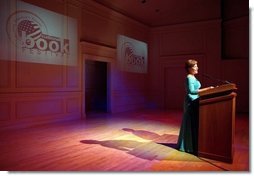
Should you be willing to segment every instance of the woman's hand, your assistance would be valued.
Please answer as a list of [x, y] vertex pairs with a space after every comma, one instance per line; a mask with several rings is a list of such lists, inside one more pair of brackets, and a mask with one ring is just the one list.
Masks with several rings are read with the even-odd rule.
[[214, 86], [210, 86], [210, 87], [203, 88], [198, 90], [198, 92], [201, 92], [209, 90], [214, 88]]

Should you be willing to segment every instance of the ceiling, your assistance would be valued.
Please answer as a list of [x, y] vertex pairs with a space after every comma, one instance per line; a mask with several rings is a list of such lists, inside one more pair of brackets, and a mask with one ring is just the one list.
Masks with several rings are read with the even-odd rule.
[[216, 19], [220, 18], [221, 10], [220, 11], [221, 0], [95, 0], [96, 2], [101, 4], [111, 9], [131, 18], [144, 24], [151, 27], [162, 26], [174, 24], [193, 22], [199, 21]]

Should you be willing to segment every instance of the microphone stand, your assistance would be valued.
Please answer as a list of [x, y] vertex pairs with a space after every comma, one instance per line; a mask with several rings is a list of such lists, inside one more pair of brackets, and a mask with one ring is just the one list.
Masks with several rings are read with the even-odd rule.
[[213, 81], [215, 81], [225, 84], [229, 84], [232, 83], [226, 80], [224, 80], [218, 79], [206, 74], [203, 74], [203, 76]]

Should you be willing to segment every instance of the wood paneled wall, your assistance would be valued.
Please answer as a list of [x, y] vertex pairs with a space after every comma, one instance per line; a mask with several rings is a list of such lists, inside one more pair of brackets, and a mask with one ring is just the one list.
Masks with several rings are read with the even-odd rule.
[[[152, 28], [150, 37], [149, 60], [149, 77], [148, 75], [149, 98], [148, 102], [149, 107], [163, 108], [168, 109], [182, 109], [183, 103], [183, 98], [182, 96], [185, 78], [184, 67], [184, 63], [187, 59], [192, 58], [198, 59], [199, 73], [197, 76], [203, 86], [214, 85], [221, 84], [214, 80], [210, 80], [201, 75], [206, 74], [218, 79], [231, 81], [240, 87], [237, 98], [237, 112], [248, 112], [248, 86], [249, 88], [248, 79], [248, 60], [239, 59], [233, 60], [223, 60], [221, 56], [221, 22], [219, 19], [209, 21], [185, 24], [173, 25], [171, 26]], [[234, 74], [236, 70], [238, 74]], [[242, 71], [238, 70], [241, 68]]]
[[[183, 70], [182, 63], [189, 58], [195, 58], [199, 61], [200, 73], [206, 73], [219, 78], [230, 79], [239, 86], [240, 90], [237, 100], [237, 111], [248, 111], [248, 90], [249, 86], [247, 78], [248, 76], [248, 60], [236, 60], [232, 61], [228, 60], [221, 61], [221, 20], [215, 20], [152, 28], [148, 27], [109, 9], [90, 0], [83, 1], [79, 0], [53, 0], [49, 1], [39, 0], [25, 0], [25, 2], [59, 13], [70, 16], [77, 19], [78, 23], [78, 36], [80, 44], [78, 60], [78, 66], [65, 66], [29, 63], [24, 63], [13, 61], [0, 60], [0, 125], [6, 125], [21, 122], [25, 122], [54, 121], [58, 119], [67, 119], [80, 118], [85, 115], [84, 108], [84, 73], [85, 69], [84, 64], [84, 59], [95, 60], [100, 60], [108, 62], [109, 98], [110, 107], [109, 111], [113, 113], [138, 109], [145, 107], [152, 108], [178, 108], [182, 107], [182, 97], [177, 94], [182, 92], [178, 91], [182, 80]], [[149, 49], [148, 74], [139, 74], [122, 72], [117, 69], [116, 58], [117, 34], [125, 35], [148, 43]], [[200, 76], [203, 86], [214, 84], [211, 80], [207, 80]], [[237, 69], [239, 64], [244, 72], [239, 75], [235, 75], [232, 69]], [[174, 102], [174, 107], [169, 104], [166, 102]]]
[[119, 34], [127, 36], [141, 41], [148, 42], [149, 34], [149, 29], [148, 27], [121, 14], [113, 11], [109, 9], [90, 0], [82, 1], [83, 3], [82, 9], [81, 38], [80, 36], [81, 41], [85, 41], [99, 44], [100, 45], [104, 45], [115, 48], [117, 44], [117, 35]]
[[[0, 109], [1, 124], [5, 124], [10, 122], [23, 121], [24, 119], [33, 121], [47, 119], [48, 121], [51, 117], [54, 121], [56, 117], [80, 118], [81, 114], [81, 91], [80, 74], [81, 70], [80, 66], [71, 67], [69, 66], [50, 65], [33, 63], [29, 63], [5, 61], [1, 61], [0, 68], [2, 71], [1, 77], [6, 77], [9, 79], [1, 79]], [[7, 69], [4, 67], [8, 65]]]
[[78, 29], [77, 29], [79, 45], [79, 53], [77, 66], [52, 65], [20, 62], [0, 60], [0, 125], [4, 126], [14, 124], [25, 124], [46, 121], [54, 121], [58, 119], [69, 119], [85, 117], [85, 104], [84, 77], [85, 67], [84, 63], [85, 59], [94, 60], [102, 60], [108, 62], [108, 79], [109, 83], [108, 90], [109, 112], [119, 112], [138, 109], [144, 106], [145, 96], [144, 98], [145, 86], [145, 74], [125, 73], [118, 70], [116, 64], [116, 44], [118, 34], [125, 35], [148, 43], [149, 31], [148, 27], [98, 4], [91, 0], [82, 1], [76, 0], [54, 0], [50, 1], [36, 0], [25, 0], [25, 2], [77, 19]]
[[[86, 60], [91, 60], [98, 61], [107, 62], [108, 67], [107, 68], [108, 75], [107, 76], [107, 83], [108, 91], [107, 95], [108, 99], [108, 112], [113, 112], [111, 113], [130, 111], [144, 108], [145, 106], [146, 90], [145, 86], [146, 76], [145, 74], [133, 73], [123, 72], [119, 70], [117, 66], [116, 55], [116, 49], [87, 42], [81, 42], [81, 49], [83, 57], [83, 63]], [[85, 64], [83, 64], [83, 70], [85, 75]], [[85, 82], [84, 77], [83, 75], [83, 82]], [[85, 97], [85, 92], [84, 95]]]
[[[0, 126], [6, 127], [11, 126], [21, 125], [21, 126], [25, 125], [63, 120], [80, 119], [82, 116], [82, 84], [81, 80], [82, 76], [81, 57], [78, 55], [76, 66], [45, 64], [22, 62], [15, 61], [15, 57], [12, 61], [4, 60], [0, 60]], [[65, 15], [68, 15], [80, 21], [81, 19], [79, 5], [60, 0], [48, 1], [34, 0], [36, 1], [26, 0], [25, 2]], [[79, 28], [77, 33], [79, 33]]]
[[[120, 71], [117, 66], [116, 50], [117, 46], [117, 35], [124, 35], [148, 43], [149, 37], [149, 29], [148, 27], [129, 18], [93, 2], [94, 1], [83, 1], [82, 12], [81, 35], [80, 39], [81, 41], [81, 49], [83, 62], [86, 60], [94, 60], [107, 62], [108, 66], [108, 112], [114, 113], [119, 112], [130, 111], [140, 109], [145, 107], [146, 95], [146, 80], [147, 74], [133, 73]], [[84, 63], [83, 65], [83, 71], [85, 71]]]

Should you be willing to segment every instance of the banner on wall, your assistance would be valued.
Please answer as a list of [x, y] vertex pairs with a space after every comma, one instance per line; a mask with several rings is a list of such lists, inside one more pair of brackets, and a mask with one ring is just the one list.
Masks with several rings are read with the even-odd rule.
[[123, 71], [139, 73], [146, 73], [147, 71], [147, 44], [141, 41], [136, 40], [122, 35], [118, 35], [117, 40], [117, 60], [119, 69]]
[[27, 3], [17, 0], [5, 0], [0, 2], [0, 36], [0, 59], [5, 60], [14, 60], [24, 62], [28, 62], [48, 64], [67, 65], [77, 65], [77, 48], [77, 23], [76, 19], [53, 12]]

